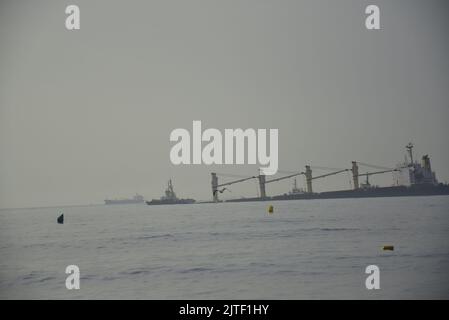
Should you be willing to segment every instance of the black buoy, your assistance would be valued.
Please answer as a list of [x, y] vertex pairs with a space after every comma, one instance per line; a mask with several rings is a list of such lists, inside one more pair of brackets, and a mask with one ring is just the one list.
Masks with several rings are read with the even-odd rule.
[[57, 219], [57, 223], [59, 224], [63, 224], [64, 222], [64, 214], [61, 214]]

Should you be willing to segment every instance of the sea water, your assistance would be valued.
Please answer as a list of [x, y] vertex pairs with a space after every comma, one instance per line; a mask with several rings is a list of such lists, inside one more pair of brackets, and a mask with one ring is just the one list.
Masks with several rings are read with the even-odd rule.
[[[51, 299], [357, 299], [449, 299], [449, 196], [421, 197], [282, 201], [155, 206], [141, 205], [110, 205], [0, 210], [0, 298]], [[67, 290], [65, 283], [68, 276], [65, 272], [67, 265], [77, 265], [80, 270], [80, 290]], [[368, 275], [365, 271], [368, 265], [377, 265], [380, 271], [380, 290], [368, 290], [364, 284]], [[56, 219], [62, 211], [65, 218], [64, 225], [57, 224]], [[394, 245], [394, 251], [382, 251], [383, 245]], [[273, 215], [266, 212], [269, 205], [274, 207]]]

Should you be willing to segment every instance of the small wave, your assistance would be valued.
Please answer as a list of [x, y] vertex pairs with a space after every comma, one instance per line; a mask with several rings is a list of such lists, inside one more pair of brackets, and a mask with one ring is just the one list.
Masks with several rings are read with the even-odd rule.
[[179, 270], [180, 273], [188, 273], [205, 272], [209, 272], [214, 270], [212, 268], [202, 267], [195, 267], [193, 268]]
[[236, 234], [232, 232], [231, 232], [209, 232], [208, 235], [213, 236], [232, 236]]
[[119, 274], [121, 275], [130, 276], [147, 275], [154, 272], [158, 272], [163, 271], [168, 272], [172, 270], [169, 267], [165, 266], [154, 266], [152, 267], [147, 267], [135, 268], [120, 272]]
[[119, 277], [113, 276], [105, 276], [101, 278], [101, 280], [106, 281], [113, 281], [119, 279]]
[[159, 234], [157, 235], [149, 235], [139, 236], [134, 239], [143, 240], [144, 240], [160, 238], [172, 238], [175, 236], [171, 234]]
[[221, 289], [210, 289], [212, 290], [207, 290], [198, 292], [195, 294], [201, 295], [199, 296], [209, 295], [221, 292], [223, 290]]
[[353, 228], [320, 228], [317, 230], [324, 231], [356, 231], [361, 229]]
[[418, 258], [449, 258], [449, 253], [428, 253], [424, 254], [419, 254], [421, 255], [415, 254], [414, 256]]
[[37, 272], [34, 272], [34, 271], [22, 277], [21, 280], [26, 282], [27, 283], [41, 283], [52, 280], [57, 279], [53, 276], [49, 276], [43, 275]]
[[38, 273], [37, 273], [33, 271], [34, 272], [29, 273], [29, 274], [24, 276], [22, 279], [25, 280], [30, 280], [35, 279], [38, 275]]
[[285, 275], [295, 275], [299, 273], [297, 270], [277, 270], [279, 271], [275, 271], [274, 274]]
[[126, 275], [142, 275], [149, 274], [150, 272], [149, 270], [141, 269], [137, 270], [135, 270], [129, 271], [121, 272], [121, 274]]
[[272, 267], [278, 265], [274, 263], [260, 262], [252, 262], [248, 264], [250, 265], [248, 266], [253, 267]]
[[296, 219], [282, 219], [270, 220], [266, 219], [268, 220], [263, 220], [260, 222], [266, 223], [270, 223], [281, 224], [290, 223], [294, 224], [297, 223], [301, 223], [305, 220], [304, 219], [300, 220]]
[[55, 277], [51, 276], [47, 277], [45, 277], [41, 279], [38, 280], [38, 282], [42, 282], [40, 283], [47, 281], [55, 279]]

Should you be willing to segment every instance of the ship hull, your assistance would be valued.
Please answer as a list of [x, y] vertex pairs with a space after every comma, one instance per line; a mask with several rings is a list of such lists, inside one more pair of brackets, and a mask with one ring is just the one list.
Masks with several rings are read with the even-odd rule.
[[193, 199], [186, 199], [168, 200], [157, 200], [153, 199], [152, 201], [146, 201], [146, 204], [149, 205], [166, 205], [185, 204], [191, 204], [195, 203], [195, 200]]
[[334, 199], [357, 198], [393, 197], [424, 196], [449, 195], [449, 185], [416, 185], [409, 187], [404, 186], [380, 187], [367, 189], [351, 190], [345, 190], [325, 192], [308, 194], [309, 193], [297, 194], [288, 194], [262, 198], [248, 198], [227, 200], [226, 202], [238, 202], [257, 201], [280, 200], [297, 200], [320, 199]]

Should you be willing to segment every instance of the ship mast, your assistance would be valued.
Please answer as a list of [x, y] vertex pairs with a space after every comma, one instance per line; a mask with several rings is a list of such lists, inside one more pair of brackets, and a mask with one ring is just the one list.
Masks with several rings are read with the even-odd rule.
[[410, 166], [413, 166], [413, 155], [412, 150], [414, 146], [411, 142], [406, 146], [406, 148], [409, 154], [410, 162]]
[[168, 185], [167, 188], [165, 192], [166, 196], [166, 199], [176, 199], [176, 195], [173, 188], [172, 180], [171, 179], [168, 181]]

